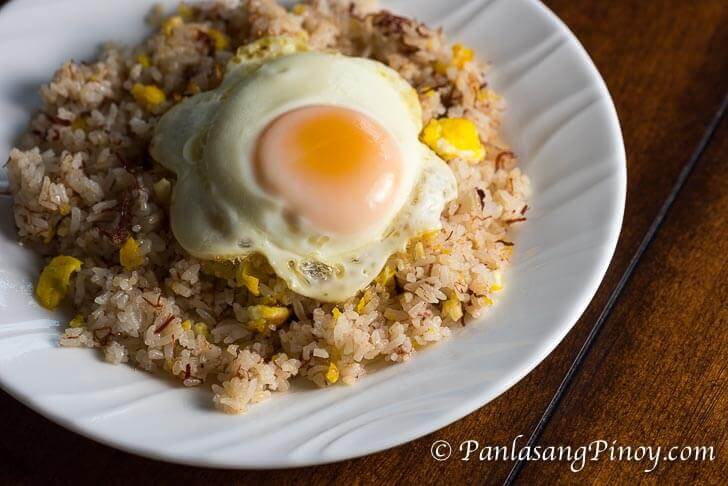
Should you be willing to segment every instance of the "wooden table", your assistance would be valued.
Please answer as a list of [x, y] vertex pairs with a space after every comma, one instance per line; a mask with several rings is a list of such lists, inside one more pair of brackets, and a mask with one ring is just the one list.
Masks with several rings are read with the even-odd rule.
[[[316, 468], [261, 472], [217, 471], [172, 465], [139, 458], [92, 442], [47, 421], [1, 392], [0, 483], [86, 480], [132, 484], [136, 482], [257, 482], [266, 479], [286, 483], [452, 482], [540, 484], [582, 482], [608, 484], [628, 482], [725, 484], [728, 479], [728, 238], [728, 127], [723, 119], [728, 83], [728, 5], [725, 0], [633, 0], [595, 1], [553, 0], [546, 2], [580, 38], [603, 75], [615, 101], [626, 141], [629, 179], [626, 213], [619, 246], [602, 286], [585, 314], [557, 349], [529, 375], [502, 396], [458, 422], [411, 443], [367, 457]], [[650, 461], [587, 461], [581, 472], [573, 473], [567, 461], [434, 461], [429, 452], [434, 440], [446, 440], [455, 445], [472, 438], [483, 444], [509, 446], [521, 433], [520, 445], [580, 447], [598, 439], [624, 446], [713, 446], [715, 460], [662, 462], [649, 474]]]

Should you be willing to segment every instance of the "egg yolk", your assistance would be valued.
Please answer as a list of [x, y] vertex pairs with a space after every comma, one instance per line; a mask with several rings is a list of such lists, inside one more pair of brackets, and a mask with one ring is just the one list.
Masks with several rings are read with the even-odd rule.
[[314, 105], [293, 110], [278, 117], [269, 124], [259, 138], [254, 155], [254, 169], [258, 183], [264, 190], [281, 198], [292, 215], [305, 219], [316, 228], [330, 234], [347, 235], [360, 233], [386, 218], [393, 208], [404, 182], [404, 164], [396, 141], [380, 124], [361, 112], [337, 106]]

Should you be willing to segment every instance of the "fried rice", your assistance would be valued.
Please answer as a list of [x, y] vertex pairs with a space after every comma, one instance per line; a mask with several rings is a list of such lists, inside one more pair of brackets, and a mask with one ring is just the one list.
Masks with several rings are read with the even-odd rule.
[[[98, 348], [106, 361], [174, 375], [186, 386], [211, 385], [214, 405], [226, 413], [240, 413], [276, 391], [286, 391], [293, 377], [302, 376], [321, 387], [354, 383], [374, 360], [396, 363], [408, 360], [419, 349], [444, 338], [491, 307], [502, 287], [501, 275], [512, 254], [511, 228], [526, 219], [529, 183], [499, 132], [504, 101], [486, 85], [483, 64], [462, 54], [467, 48], [447, 44], [441, 31], [382, 10], [367, 1], [310, 0], [287, 10], [272, 0], [219, 1], [181, 6], [171, 14], [155, 8], [149, 18], [156, 31], [136, 47], [105, 45], [95, 62], [66, 62], [41, 89], [43, 108], [32, 118], [29, 130], [11, 153], [7, 166], [14, 202], [14, 216], [21, 242], [49, 259], [59, 255], [72, 256], [83, 264], [70, 276], [67, 298], [76, 314], [59, 341], [62, 346]], [[221, 80], [224, 67], [238, 47], [265, 36], [305, 34], [311, 47], [375, 59], [397, 70], [419, 93], [425, 123], [442, 117], [470, 119], [477, 127], [486, 155], [479, 164], [456, 158], [448, 162], [458, 181], [458, 196], [442, 213], [443, 229], [412, 241], [405, 252], [393, 255], [379, 277], [355, 297], [333, 306], [295, 294], [261, 260], [255, 265], [254, 290], [235, 264], [203, 262], [188, 255], [175, 240], [168, 225], [169, 192], [175, 176], [154, 162], [147, 152], [159, 116], [183, 98], [215, 87]]]

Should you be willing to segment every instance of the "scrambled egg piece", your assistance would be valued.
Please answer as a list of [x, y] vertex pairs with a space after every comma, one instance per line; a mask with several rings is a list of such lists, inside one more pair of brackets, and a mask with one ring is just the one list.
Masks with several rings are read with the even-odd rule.
[[331, 362], [327, 371], [325, 377], [328, 382], [332, 384], [336, 383], [339, 379], [340, 375], [338, 368], [335, 363]]
[[[424, 233], [421, 237], [422, 241], [426, 243], [431, 245], [437, 238], [441, 232], [441, 230], [435, 230]], [[439, 253], [448, 255], [451, 254], [451, 250], [443, 245], [442, 244], [432, 245], [431, 248], [432, 250]]]
[[138, 242], [133, 237], [129, 237], [122, 246], [119, 252], [119, 257], [120, 263], [125, 270], [131, 270], [142, 265], [144, 261], [144, 257], [142, 256]]
[[490, 306], [494, 305], [493, 304], [493, 302], [489, 297], [485, 296], [480, 296], [478, 297], [473, 299], [473, 304], [483, 307]]
[[190, 320], [186, 320], [182, 322], [181, 326], [183, 330], [187, 331], [191, 329], [192, 328], [192, 324]]
[[432, 243], [439, 235], [441, 231], [442, 230], [431, 230], [426, 232], [421, 235], [422, 240], [426, 243]]
[[421, 241], [417, 241], [414, 247], [414, 257], [418, 260], [424, 259], [426, 255], [425, 252], [423, 243]]
[[85, 319], [83, 315], [81, 314], [77, 314], [69, 323], [69, 327], [74, 328], [79, 328], [84, 327], [85, 323]]
[[474, 58], [474, 54], [472, 49], [468, 48], [461, 44], [458, 43], [453, 45], [452, 50], [452, 59], [453, 63], [457, 68], [462, 69], [467, 63], [471, 62]]
[[450, 66], [454, 66], [458, 69], [461, 69], [474, 60], [474, 54], [473, 50], [459, 43], [457, 43], [452, 46], [452, 55], [450, 63], [438, 59], [434, 64], [434, 70], [439, 74], [446, 74]]
[[36, 295], [41, 305], [46, 308], [52, 310], [56, 308], [66, 295], [69, 287], [71, 275], [80, 269], [82, 265], [81, 261], [75, 258], [63, 255], [60, 255], [53, 258], [47, 266], [42, 271], [36, 289]]
[[177, 11], [182, 18], [182, 19], [186, 21], [191, 20], [194, 16], [194, 9], [190, 6], [183, 3], [182, 3], [177, 6]]
[[434, 64], [434, 69], [436, 73], [441, 74], [443, 75], [447, 73], [448, 68], [448, 64], [440, 60], [437, 60]]
[[229, 280], [235, 280], [237, 267], [235, 263], [231, 261], [203, 261], [201, 267], [204, 272], [212, 275], [218, 278]]
[[70, 126], [73, 131], [79, 130], [85, 131], [88, 129], [88, 125], [86, 120], [85, 118], [81, 116], [77, 116], [73, 121]]
[[256, 319], [248, 322], [248, 328], [257, 332], [261, 334], [265, 333], [267, 329], [266, 322], [264, 319]]
[[360, 314], [361, 314], [364, 309], [368, 303], [372, 300], [373, 295], [370, 289], [367, 289], [362, 296], [358, 303], [356, 307], [356, 312]]
[[500, 271], [495, 271], [494, 274], [494, 283], [491, 285], [490, 290], [494, 292], [499, 291], [503, 289], [502, 280], [502, 275]]
[[442, 312], [444, 316], [454, 321], [457, 321], [463, 317], [463, 312], [461, 303], [453, 291], [445, 302], [443, 302], [442, 307]]
[[271, 59], [300, 52], [308, 51], [307, 35], [305, 32], [297, 36], [271, 36], [263, 37], [253, 42], [244, 45], [238, 48], [236, 54], [232, 59], [229, 65], [234, 67], [236, 64], [245, 61], [260, 59]]
[[435, 97], [436, 92], [433, 88], [429, 88], [430, 87], [427, 88], [421, 92], [421, 96], [427, 98], [432, 98], [434, 95]]
[[228, 36], [222, 32], [216, 29], [209, 29], [206, 34], [212, 39], [214, 44], [215, 50], [223, 50], [227, 49], [230, 45], [230, 40]]
[[177, 15], [178, 16], [172, 16], [165, 20], [162, 24], [161, 29], [165, 36], [169, 36], [173, 33], [174, 29], [184, 24], [184, 20], [181, 16]]
[[290, 310], [286, 307], [262, 305], [256, 305], [248, 307], [249, 316], [252, 317], [248, 324], [251, 329], [261, 333], [266, 332], [269, 325], [278, 326], [286, 322], [290, 316]]
[[132, 88], [131, 92], [137, 103], [150, 110], [162, 104], [166, 101], [166, 95], [160, 88], [154, 85], [144, 85], [140, 83], [135, 83]]
[[485, 149], [482, 144], [476, 127], [472, 121], [462, 118], [443, 118], [431, 120], [424, 128], [420, 136], [421, 141], [427, 145], [441, 157], [448, 161], [458, 157], [474, 163], [481, 161], [485, 156]]
[[482, 88], [478, 90], [476, 97], [478, 101], [485, 102], [489, 102], [491, 103], [500, 101], [501, 97], [497, 94], [491, 89], [486, 87], [487, 88]]
[[396, 271], [394, 266], [387, 264], [375, 279], [375, 282], [383, 287], [387, 287], [393, 280], [394, 274], [395, 276]]
[[342, 312], [337, 308], [339, 307], [334, 307], [334, 308], [332, 311], [332, 316], [335, 322], [336, 320], [337, 322], [338, 318], [342, 315]]
[[[208, 327], [205, 323], [199, 322], [195, 324], [194, 323], [193, 329], [196, 335], [201, 335], [206, 338], [205, 339], [209, 340], [210, 336], [210, 332]], [[183, 322], [183, 326], [184, 328], [184, 324]]]
[[151, 63], [149, 58], [146, 54], [141, 54], [136, 57], [136, 61], [145, 68], [146, 68], [150, 67]]
[[282, 324], [290, 317], [290, 310], [286, 307], [284, 307], [261, 305], [250, 306], [251, 317], [265, 319], [269, 324], [278, 325]]
[[512, 256], [513, 251], [513, 247], [511, 246], [507, 246], [503, 248], [502, 247], [501, 253], [502, 257], [507, 260], [511, 258]]
[[41, 233], [42, 237], [43, 237], [43, 241], [45, 244], [49, 244], [55, 236], [56, 232], [55, 228], [51, 225], [48, 229]]
[[[235, 281], [236, 287], [246, 287], [251, 294], [255, 296], [260, 296], [260, 277], [253, 274], [254, 263], [247, 259], [239, 263], [232, 261], [202, 261], [202, 270], [206, 273], [210, 274], [218, 278]], [[258, 266], [257, 271], [266, 272]]]
[[260, 280], [251, 274], [251, 264], [247, 260], [238, 266], [238, 269], [235, 276], [236, 283], [240, 287], [245, 286], [252, 295], [259, 296], [260, 294], [259, 286]]

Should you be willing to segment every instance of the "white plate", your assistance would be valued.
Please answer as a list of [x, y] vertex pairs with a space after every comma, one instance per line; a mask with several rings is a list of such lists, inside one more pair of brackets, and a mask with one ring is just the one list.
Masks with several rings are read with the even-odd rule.
[[[505, 133], [521, 157], [523, 168], [533, 181], [532, 212], [517, 236], [515, 262], [506, 276], [507, 288], [499, 304], [480, 323], [475, 323], [446, 342], [418, 354], [412, 361], [372, 373], [354, 386], [314, 390], [303, 386], [256, 406], [243, 416], [228, 416], [211, 409], [209, 392], [170, 384], [127, 366], [105, 365], [94, 351], [57, 348], [58, 315], [51, 316], [35, 304], [31, 292], [38, 265], [30, 253], [17, 245], [8, 198], [3, 196], [0, 216], [0, 385], [33, 409], [72, 430], [120, 449], [164, 460], [206, 466], [254, 468], [316, 464], [360, 456], [409, 441], [447, 425], [487, 403], [521, 379], [555, 348], [585, 309], [597, 289], [613, 253], [621, 226], [626, 186], [625, 154], [617, 117], [605, 85], [583, 48], [568, 30], [545, 6], [533, 0], [395, 0], [383, 2], [391, 10], [442, 26], [452, 39], [463, 41], [494, 64], [489, 81], [509, 102]], [[6, 154], [37, 102], [36, 90], [66, 58], [91, 58], [100, 40], [138, 41], [145, 30], [141, 19], [153, 1], [102, 2], [95, 0], [14, 0], [0, 11], [0, 154]]]

